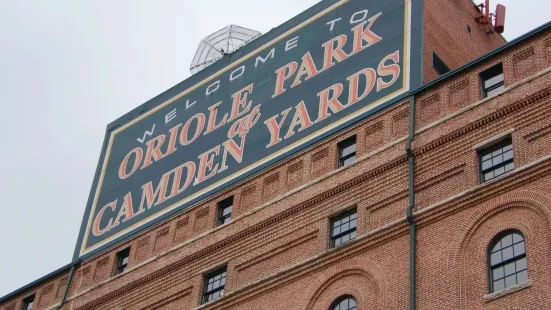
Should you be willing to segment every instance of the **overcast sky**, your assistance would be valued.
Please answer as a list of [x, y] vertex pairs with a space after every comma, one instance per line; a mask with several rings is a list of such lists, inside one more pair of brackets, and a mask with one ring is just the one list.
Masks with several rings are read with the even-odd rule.
[[[0, 0], [0, 124], [1, 128], [0, 173], [0, 297], [70, 262], [96, 167], [106, 125], [128, 111], [190, 76], [189, 65], [202, 38], [229, 24], [235, 24], [264, 33], [314, 4], [318, 0], [154, 0], [93, 0], [89, 1], [59, 0], [37, 1], [19, 0]], [[551, 0], [499, 0], [507, 7], [506, 38], [510, 40], [548, 21], [551, 10]]]

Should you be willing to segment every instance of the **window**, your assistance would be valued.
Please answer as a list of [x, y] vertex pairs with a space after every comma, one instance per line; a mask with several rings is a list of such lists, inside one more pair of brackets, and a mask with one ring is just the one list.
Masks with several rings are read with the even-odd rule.
[[115, 274], [120, 274], [126, 271], [129, 259], [130, 249], [131, 248], [127, 248], [117, 253], [117, 265], [116, 267]]
[[23, 301], [23, 310], [32, 310], [33, 308], [34, 301], [35, 295], [30, 295], [32, 296], [26, 297]]
[[343, 141], [338, 144], [339, 154], [339, 167], [342, 167], [350, 164], [355, 162], [356, 160], [356, 136], [353, 136]]
[[444, 61], [434, 52], [433, 51], [432, 58], [432, 64], [435, 70], [441, 75], [442, 75], [450, 71], [450, 69]]
[[355, 239], [356, 235], [356, 221], [357, 213], [356, 209], [354, 209], [341, 214], [331, 220], [331, 240], [330, 247], [332, 248], [338, 246], [351, 240]]
[[226, 281], [226, 266], [213, 272], [205, 276], [204, 289], [203, 291], [202, 304], [209, 302], [218, 298], [224, 295], [224, 289]]
[[504, 174], [514, 169], [514, 157], [511, 138], [509, 138], [491, 147], [481, 151], [479, 155], [480, 161], [481, 181], [485, 182]]
[[225, 199], [218, 203], [218, 209], [217, 226], [222, 225], [227, 223], [231, 220], [233, 203], [233, 196], [230, 197]]
[[497, 236], [496, 241], [490, 245], [489, 252], [490, 292], [495, 292], [512, 286], [524, 282], [528, 280], [526, 255], [524, 238], [520, 232], [516, 231], [510, 231]]
[[349, 295], [348, 295], [341, 297], [334, 302], [331, 306], [331, 310], [358, 310], [357, 303], [355, 299], [355, 298]]
[[502, 63], [494, 66], [488, 69], [480, 74], [482, 85], [483, 98], [491, 96], [496, 95], [502, 92], [504, 88], [504, 77]]

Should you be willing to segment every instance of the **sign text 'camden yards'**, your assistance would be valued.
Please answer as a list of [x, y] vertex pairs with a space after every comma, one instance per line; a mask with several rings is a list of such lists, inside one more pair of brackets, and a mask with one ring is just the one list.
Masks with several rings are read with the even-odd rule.
[[409, 1], [353, 1], [333, 1], [331, 5], [299, 22], [288, 30], [272, 38], [269, 33], [189, 79], [193, 84], [184, 82], [151, 101], [147, 111], [109, 130], [79, 239], [77, 257], [88, 255], [147, 226], [188, 207], [209, 195], [232, 184], [370, 114], [387, 102], [405, 93], [409, 87]]

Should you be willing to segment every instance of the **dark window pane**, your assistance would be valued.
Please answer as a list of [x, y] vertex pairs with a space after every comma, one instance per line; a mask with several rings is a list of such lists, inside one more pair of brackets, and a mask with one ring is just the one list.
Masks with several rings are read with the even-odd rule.
[[501, 86], [494, 88], [488, 91], [487, 92], [487, 97], [493, 96], [498, 94], [502, 92], [503, 91], [505, 87], [502, 84]]
[[506, 172], [510, 171], [514, 169], [514, 163], [510, 163], [506, 165], [505, 168]]
[[513, 247], [507, 247], [509, 248], [504, 248], [502, 251], [502, 257], [505, 262], [507, 260], [513, 258]]
[[514, 245], [514, 255], [517, 256], [521, 255], [525, 253], [525, 247], [524, 242], [522, 242]]
[[490, 258], [491, 271], [492, 289], [493, 292], [512, 286], [525, 281], [528, 279], [527, 268], [527, 260], [525, 256], [525, 243], [521, 234], [517, 233], [509, 233], [501, 238], [491, 249]]
[[222, 211], [222, 215], [226, 216], [227, 215], [231, 214], [232, 212], [232, 206], [224, 208], [223, 213]]
[[527, 270], [525, 270], [518, 273], [517, 274], [517, 283], [522, 283], [528, 280], [528, 277]]
[[352, 297], [346, 297], [344, 298], [340, 298], [334, 302], [335, 303], [331, 306], [331, 310], [356, 310], [357, 308], [357, 304], [354, 298]]
[[508, 276], [514, 274], [516, 272], [515, 263], [516, 262], [511, 262], [513, 263], [506, 264], [504, 267], [505, 276]]
[[231, 220], [232, 213], [233, 209], [233, 196], [231, 196], [223, 200], [218, 203], [218, 214], [217, 225], [222, 225], [230, 222]]
[[117, 253], [117, 262], [116, 269], [115, 273], [118, 274], [125, 272], [129, 261], [130, 248], [127, 248]]
[[351, 211], [337, 217], [333, 219], [331, 225], [333, 228], [331, 231], [331, 237], [332, 241], [330, 245], [335, 246], [349, 241], [350, 240], [355, 238], [356, 222], [356, 215], [355, 211]]
[[492, 250], [492, 253], [497, 251], [501, 249], [501, 241], [498, 241]]
[[514, 274], [505, 278], [505, 287], [509, 287], [517, 284], [516, 279], [516, 275]]
[[203, 303], [214, 300], [221, 296], [223, 296], [224, 288], [226, 280], [226, 273], [225, 269], [223, 269], [210, 275], [206, 276], [205, 280], [205, 284], [203, 298]]
[[509, 246], [513, 244], [513, 238], [512, 234], [509, 234], [501, 239], [501, 243], [504, 248]]
[[482, 80], [483, 96], [486, 97], [491, 96], [500, 93], [504, 88], [504, 77], [502, 64], [498, 64], [494, 66], [481, 73], [480, 72], [481, 82]]
[[492, 148], [482, 151], [479, 156], [480, 160], [480, 165], [482, 178], [483, 183], [484, 182], [504, 174], [509, 171], [514, 170], [514, 164], [513, 160], [514, 158], [511, 141], [506, 141], [499, 144]]
[[356, 161], [356, 157], [354, 156], [344, 159], [343, 163], [343, 167], [344, 166], [354, 163]]
[[505, 173], [505, 167], [500, 167], [494, 170], [494, 174], [496, 177]]
[[505, 288], [505, 283], [504, 279], [499, 279], [501, 280], [494, 281], [493, 284], [493, 292], [498, 291]]
[[494, 253], [491, 254], [491, 265], [495, 265], [501, 263], [502, 261], [501, 255], [501, 251]]
[[492, 270], [492, 275], [494, 280], [500, 279], [504, 277], [504, 270], [503, 266], [499, 267], [498, 267]]
[[492, 161], [492, 165], [495, 166], [503, 162], [503, 157], [500, 153], [500, 155], [498, 155], [494, 157], [493, 157]]
[[488, 88], [497, 84], [504, 81], [504, 77], [503, 73], [500, 74], [495, 76], [485, 81], [485, 88]]
[[356, 152], [356, 145], [354, 142], [354, 144], [347, 146], [342, 149], [342, 157], [345, 157], [351, 154]]
[[513, 150], [512, 150], [505, 152], [503, 155], [503, 160], [505, 161], [509, 160], [513, 158]]
[[344, 223], [341, 227], [341, 230], [344, 230], [345, 231], [350, 229], [350, 222], [348, 222]]
[[526, 258], [523, 258], [516, 261], [516, 270], [517, 272], [522, 271], [526, 269], [527, 269], [527, 265]]
[[350, 240], [349, 239], [350, 235], [347, 234], [347, 235], [342, 236], [342, 242], [346, 242]]
[[339, 167], [345, 166], [350, 164], [356, 161], [356, 137], [354, 136], [342, 142], [341, 141], [338, 145], [339, 153]]
[[492, 152], [492, 157], [495, 157], [502, 154], [503, 151], [502, 148], [500, 148]]

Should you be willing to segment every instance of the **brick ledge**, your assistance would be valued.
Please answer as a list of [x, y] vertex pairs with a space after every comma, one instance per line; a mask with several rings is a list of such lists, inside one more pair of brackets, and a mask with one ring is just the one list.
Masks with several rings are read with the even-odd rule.
[[485, 302], [489, 302], [491, 301], [513, 293], [524, 289], [532, 286], [532, 280], [528, 280], [524, 282], [498, 291], [484, 296], [484, 300]]

